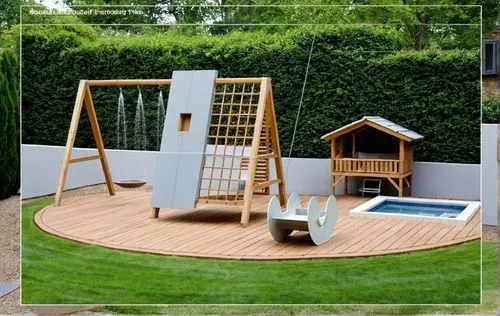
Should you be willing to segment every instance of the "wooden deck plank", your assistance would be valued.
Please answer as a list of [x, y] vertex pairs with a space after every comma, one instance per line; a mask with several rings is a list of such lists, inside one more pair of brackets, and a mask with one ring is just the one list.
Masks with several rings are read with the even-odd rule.
[[361, 248], [359, 248], [359, 251], [366, 252], [374, 250], [376, 247], [380, 247], [379, 250], [387, 249], [391, 243], [387, 242], [391, 237], [395, 235], [404, 228], [408, 223], [404, 220], [399, 219], [390, 223], [393, 225], [387, 225], [385, 232], [381, 234], [377, 237], [371, 240], [367, 240], [368, 242]]
[[[320, 246], [315, 246], [306, 232], [295, 232], [284, 242], [278, 243], [272, 239], [267, 226], [267, 204], [270, 196], [258, 195], [253, 198], [251, 219], [248, 227], [244, 228], [240, 225], [241, 206], [232, 206], [201, 204], [195, 210], [161, 210], [159, 218], [150, 219], [150, 193], [139, 191], [123, 191], [114, 196], [104, 194], [70, 198], [65, 200], [63, 206], [55, 208], [51, 206], [36, 214], [35, 221], [45, 231], [65, 238], [105, 247], [167, 255], [189, 256], [207, 258], [248, 259], [287, 259], [356, 257], [389, 254], [445, 246], [479, 238], [480, 230], [480, 213], [476, 214], [467, 225], [461, 226], [414, 220], [350, 216], [348, 211], [370, 199], [350, 196], [341, 196], [337, 198], [338, 214], [337, 226], [332, 239]], [[325, 205], [327, 197], [319, 197], [321, 208]], [[301, 196], [304, 208], [310, 198]]]
[[[363, 225], [351, 227], [346, 233], [349, 233], [349, 237], [346, 242], [344, 242], [339, 246], [334, 248], [329, 251], [330, 253], [334, 252], [335, 253], [343, 253], [347, 250], [360, 242], [364, 239], [369, 238], [369, 239], [373, 238], [373, 234], [376, 234], [378, 229], [386, 223], [384, 221], [374, 218], [373, 220], [367, 221], [364, 218], [363, 221], [359, 220], [359, 222]], [[339, 231], [339, 237], [341, 234]]]
[[435, 223], [428, 223], [424, 224], [420, 221], [421, 225], [418, 226], [419, 228], [411, 237], [407, 239], [405, 243], [404, 242], [403, 247], [410, 248], [414, 246], [419, 240], [425, 237], [430, 230], [434, 227]]
[[440, 241], [442, 237], [446, 235], [453, 227], [452, 225], [444, 225], [446, 226], [442, 226], [440, 230], [433, 236], [427, 241], [426, 245], [436, 244]]
[[222, 254], [229, 254], [234, 253], [242, 249], [244, 249], [253, 243], [264, 238], [269, 238], [270, 234], [267, 229], [267, 223], [262, 221], [262, 225], [256, 226], [254, 230], [247, 232], [243, 233], [240, 237], [232, 238], [232, 236], [227, 234], [221, 236], [220, 242], [214, 241], [211, 245], [211, 247], [206, 248], [205, 251], [212, 252], [210, 251], [218, 252]]
[[437, 233], [444, 228], [443, 227], [444, 224], [436, 223], [431, 226], [431, 227], [422, 237], [413, 244], [413, 246], [419, 246], [424, 245]]
[[[150, 245], [155, 245], [159, 243], [167, 243], [172, 250], [178, 245], [182, 247], [183, 243], [187, 247], [188, 243], [199, 240], [203, 240], [204, 236], [208, 233], [219, 228], [222, 229], [224, 225], [219, 226], [216, 221], [219, 220], [223, 221], [226, 217], [227, 214], [222, 213], [220, 214], [211, 216], [209, 219], [205, 219], [200, 221], [196, 221], [196, 217], [193, 215], [192, 219], [185, 222], [175, 223], [172, 226], [168, 225], [169, 232], [159, 236], [156, 238], [144, 243], [146, 247]], [[236, 225], [240, 222], [233, 219], [233, 223]], [[169, 223], [168, 219], [165, 223]]]
[[407, 231], [404, 235], [399, 238], [392, 244], [387, 248], [389, 249], [408, 248], [412, 243], [413, 242], [408, 242], [420, 231], [421, 231], [425, 224], [424, 224], [419, 220], [414, 220], [414, 222], [412, 226]]
[[349, 217], [348, 215], [344, 215], [348, 217], [344, 220], [344, 224], [339, 224], [336, 230], [333, 235], [332, 239], [320, 247], [316, 248], [312, 248], [309, 250], [305, 251], [305, 255], [318, 255], [322, 253], [327, 253], [334, 254], [336, 250], [343, 245], [347, 243], [354, 243], [354, 240], [358, 234], [358, 228], [363, 227], [369, 227], [371, 224], [376, 222], [376, 218], [369, 218]]
[[440, 240], [441, 241], [452, 240], [456, 238], [460, 231], [464, 229], [464, 227], [462, 226], [452, 226], [454, 227], [450, 229]]
[[384, 221], [379, 219], [373, 226], [368, 229], [364, 230], [363, 232], [358, 235], [359, 240], [355, 243], [347, 247], [340, 247], [335, 250], [344, 253], [350, 253], [357, 252], [373, 240], [381, 236], [380, 232], [381, 233], [385, 232], [398, 220], [388, 219]]
[[403, 220], [404, 226], [399, 229], [400, 230], [395, 230], [393, 234], [388, 238], [375, 247], [370, 251], [376, 252], [383, 251], [387, 251], [394, 242], [403, 236], [413, 227], [414, 223], [405, 220], [404, 222]]

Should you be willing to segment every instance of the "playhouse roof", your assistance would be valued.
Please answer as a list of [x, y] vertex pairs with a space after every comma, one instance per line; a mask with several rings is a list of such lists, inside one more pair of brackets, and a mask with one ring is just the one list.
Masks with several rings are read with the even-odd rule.
[[351, 132], [353, 132], [364, 126], [368, 126], [372, 127], [401, 139], [409, 142], [419, 140], [425, 137], [415, 132], [403, 127], [384, 118], [377, 116], [366, 116], [361, 119], [357, 121], [353, 122], [327, 134], [324, 135], [320, 138], [330, 141], [330, 140]]

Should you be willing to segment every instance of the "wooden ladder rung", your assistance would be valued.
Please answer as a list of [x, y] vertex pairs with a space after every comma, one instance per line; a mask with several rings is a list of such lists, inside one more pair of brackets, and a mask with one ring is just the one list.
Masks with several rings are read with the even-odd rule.
[[70, 164], [73, 163], [85, 162], [86, 161], [97, 160], [101, 159], [101, 156], [99, 155], [94, 155], [92, 156], [88, 156], [82, 157], [71, 159], [69, 161]]

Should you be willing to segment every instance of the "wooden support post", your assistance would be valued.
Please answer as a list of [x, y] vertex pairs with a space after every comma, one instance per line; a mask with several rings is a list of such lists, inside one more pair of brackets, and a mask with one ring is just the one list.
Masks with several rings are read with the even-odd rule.
[[336, 150], [335, 145], [336, 147], [336, 140], [334, 137], [331, 141], [331, 182], [331, 190], [332, 190], [331, 194], [334, 195], [335, 193], [335, 185], [334, 187], [335, 180], [335, 176], [333, 175], [332, 174], [335, 170], [335, 164]]
[[398, 185], [391, 177], [387, 177], [387, 180], [395, 187], [398, 192], [398, 194], [400, 190]]
[[343, 180], [344, 180], [345, 176], [341, 175], [343, 176], [340, 176], [338, 180], [335, 181], [335, 175], [333, 178], [334, 181], [332, 185], [333, 189], [333, 192], [335, 192], [335, 189], [338, 184]]
[[404, 167], [405, 159], [405, 141], [401, 139], [400, 138], [399, 155], [399, 165], [398, 172], [401, 176], [404, 172], [405, 166]]
[[336, 138], [333, 138], [331, 142], [331, 151], [332, 159], [335, 158], [336, 158]]
[[104, 147], [103, 141], [98, 122], [89, 86], [87, 84], [85, 91], [85, 102], [91, 126], [96, 145], [100, 158], [101, 164], [105, 178], [108, 191], [110, 195], [115, 195], [115, 190], [112, 179], [107, 160]]
[[286, 196], [285, 177], [284, 173], [281, 153], [279, 143], [279, 137], [274, 105], [271, 81], [267, 78], [268, 84], [268, 90], [269, 92], [267, 96], [266, 108], [268, 109], [268, 116], [266, 119], [267, 124], [270, 124], [270, 129], [271, 145], [274, 159], [275, 163], [275, 168], [278, 181], [278, 197], [281, 205], [283, 208], [286, 204]]
[[151, 218], [158, 218], [160, 208], [154, 207], [153, 206], [151, 214]]
[[243, 212], [242, 210], [241, 222], [242, 226], [246, 227], [249, 221], [250, 215], [251, 204], [253, 196], [258, 151], [263, 122], [266, 108], [266, 103], [268, 92], [268, 79], [266, 78], [262, 80], [261, 85], [255, 124], [253, 134], [251, 150], [249, 159], [247, 181], [245, 186]]
[[60, 206], [64, 189], [66, 179], [72, 151], [78, 127], [79, 120], [85, 96], [86, 84], [86, 80], [80, 80], [79, 86], [74, 107], [67, 140], [59, 178], [58, 185], [55, 198], [55, 206]]
[[351, 158], [355, 158], [356, 148], [356, 133], [353, 133], [352, 136], [352, 149]]
[[344, 183], [344, 195], [347, 195], [348, 193], [348, 176], [345, 176]]
[[334, 185], [335, 181], [335, 177], [336, 179], [335, 175], [331, 175], [331, 195], [335, 195], [335, 187]]
[[339, 157], [342, 158], [344, 157], [344, 138], [340, 138], [339, 153]]
[[399, 156], [399, 166], [398, 170], [399, 176], [399, 184], [398, 193], [399, 197], [402, 197], [404, 193], [404, 180], [403, 175], [405, 171], [405, 141], [401, 139], [400, 138], [400, 142], [399, 151], [400, 151]]

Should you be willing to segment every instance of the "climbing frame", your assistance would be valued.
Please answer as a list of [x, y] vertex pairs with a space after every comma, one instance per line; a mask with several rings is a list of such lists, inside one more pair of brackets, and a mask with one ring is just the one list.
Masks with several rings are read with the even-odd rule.
[[[285, 194], [284, 179], [273, 100], [271, 82], [270, 78], [241, 78], [239, 79], [217, 79], [208, 129], [207, 142], [199, 192], [198, 203], [213, 203], [231, 205], [243, 205], [241, 224], [245, 226], [249, 222], [251, 202], [253, 194], [269, 194], [269, 187], [274, 184], [278, 184], [279, 200], [285, 205]], [[270, 166], [273, 159], [276, 172], [275, 178], [271, 178]], [[152, 217], [158, 217], [159, 207], [153, 207]]]
[[[216, 90], [209, 129], [208, 144], [200, 194], [200, 198], [204, 201], [222, 201], [228, 204], [238, 204], [244, 198], [244, 189], [242, 185], [246, 186], [246, 182], [250, 165], [250, 152], [254, 139], [256, 124], [260, 125], [260, 137], [258, 143], [256, 168], [254, 177], [257, 183], [266, 184], [270, 179], [270, 159], [273, 155], [271, 135], [271, 126], [265, 118], [274, 114], [268, 112], [269, 107], [267, 105], [263, 114], [258, 112], [259, 106], [260, 84], [235, 83], [219, 85]], [[269, 193], [269, 186], [262, 185], [256, 189], [254, 193]]]
[[[245, 227], [249, 221], [253, 194], [269, 194], [269, 187], [274, 184], [278, 184], [278, 198], [282, 206], [286, 204], [284, 177], [272, 90], [271, 79], [266, 77], [260, 78], [217, 78], [215, 88], [204, 160], [198, 199], [198, 203], [220, 203], [228, 205], [243, 205], [241, 224]], [[127, 80], [81, 80], [77, 95], [56, 195], [56, 206], [60, 206], [69, 164], [96, 159], [100, 159], [110, 195], [115, 195], [114, 187], [104, 150], [104, 146], [93, 104], [90, 87], [97, 86], [126, 86], [149, 85], [170, 86], [171, 79], [129, 79]], [[99, 154], [95, 156], [71, 159], [71, 155], [83, 104], [86, 105]], [[275, 173], [273, 178], [269, 170], [274, 160]], [[158, 217], [159, 208], [152, 209], [152, 217]]]

